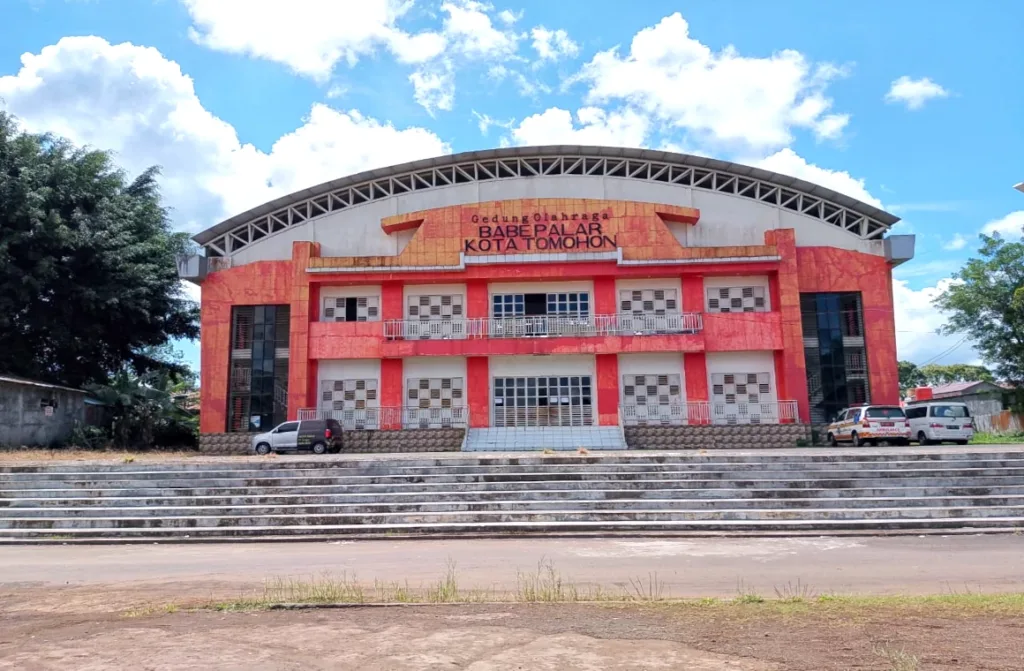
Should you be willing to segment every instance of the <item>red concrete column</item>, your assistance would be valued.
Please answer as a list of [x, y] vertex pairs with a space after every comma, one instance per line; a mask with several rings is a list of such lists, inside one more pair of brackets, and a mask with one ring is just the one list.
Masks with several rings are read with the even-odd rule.
[[381, 311], [381, 317], [383, 321], [394, 320], [403, 320], [405, 315], [403, 289], [402, 283], [398, 282], [386, 282], [382, 284]]
[[869, 379], [872, 402], [882, 404], [900, 404], [898, 364], [896, 353], [896, 342], [891, 267], [886, 266], [883, 279], [868, 282], [866, 277], [862, 282], [861, 294]]
[[[686, 399], [687, 403], [705, 402], [709, 400], [708, 385], [708, 379], [705, 352], [684, 353], [684, 373], [686, 393]], [[706, 419], [697, 416], [690, 418], [690, 424], [707, 423]]]
[[781, 258], [777, 275], [773, 276], [776, 289], [772, 292], [773, 310], [780, 312], [782, 325], [783, 341], [781, 376], [776, 369], [776, 382], [779, 400], [797, 400], [799, 421], [806, 423], [810, 421], [808, 392], [802, 330], [802, 321], [800, 307], [800, 287], [795, 232], [791, 229], [768, 230], [764, 235], [767, 244], [776, 246], [778, 254]]
[[[201, 403], [200, 428], [201, 433], [220, 433], [228, 430], [228, 387], [230, 374], [231, 302], [214, 300], [210, 297], [204, 296], [201, 302], [201, 359], [203, 363], [200, 370], [201, 385], [200, 390]], [[204, 294], [211, 293], [204, 284]]]
[[469, 319], [487, 319], [490, 315], [490, 302], [487, 282], [483, 280], [472, 280], [467, 283], [466, 310], [465, 317]]
[[682, 285], [681, 308], [682, 312], [690, 312], [703, 313], [705, 304], [704, 293], [704, 276], [687, 274], [682, 277]]
[[402, 428], [402, 416], [401, 409], [404, 405], [403, 360], [399, 358], [386, 358], [381, 360], [380, 399], [380, 406], [384, 411], [380, 424], [381, 430], [394, 430]]
[[597, 404], [599, 415], [599, 426], [614, 426], [619, 424], [619, 375], [618, 356], [614, 354], [597, 354], [596, 359]]
[[293, 272], [290, 307], [288, 408], [288, 418], [296, 419], [300, 408], [316, 407], [316, 368], [311, 366], [309, 358], [309, 330], [310, 322], [316, 319], [318, 312], [317, 302], [319, 294], [318, 286], [311, 288], [307, 271], [309, 259], [320, 255], [319, 243], [305, 241], [293, 242], [292, 257], [292, 268]]
[[470, 428], [487, 428], [490, 424], [490, 384], [489, 361], [487, 357], [481, 356], [467, 357], [467, 386], [466, 393], [470, 418]]
[[598, 315], [610, 315], [617, 314], [618, 310], [618, 303], [615, 286], [615, 278], [608, 276], [594, 277], [594, 285], [593, 314]]

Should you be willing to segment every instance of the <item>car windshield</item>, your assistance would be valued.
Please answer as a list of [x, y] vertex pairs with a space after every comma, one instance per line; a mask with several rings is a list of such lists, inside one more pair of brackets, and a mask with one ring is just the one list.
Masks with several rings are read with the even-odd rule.
[[873, 407], [867, 409], [867, 417], [878, 419], [901, 419], [905, 418], [904, 411], [898, 407]]
[[932, 406], [932, 417], [963, 418], [971, 417], [967, 407], [963, 405], [940, 405], [938, 406]]

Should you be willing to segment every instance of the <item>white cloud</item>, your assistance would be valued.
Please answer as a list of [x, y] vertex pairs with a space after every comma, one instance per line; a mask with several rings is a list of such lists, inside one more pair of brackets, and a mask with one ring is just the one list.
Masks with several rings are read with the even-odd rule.
[[834, 190], [879, 208], [883, 207], [882, 203], [868, 192], [863, 179], [853, 177], [848, 172], [831, 170], [809, 163], [790, 148], [786, 148], [758, 161], [748, 161], [751, 165], [802, 179]]
[[524, 11], [521, 11], [517, 13], [509, 10], [503, 10], [498, 15], [499, 19], [506, 24], [510, 25], [515, 23], [522, 18]]
[[949, 97], [949, 91], [927, 77], [915, 80], [907, 76], [903, 76], [892, 82], [889, 90], [884, 97], [886, 102], [903, 104], [910, 110], [920, 109], [929, 99]]
[[577, 111], [575, 124], [569, 111], [557, 108], [549, 108], [545, 112], [527, 117], [511, 130], [511, 143], [521, 145], [574, 144], [634, 147], [643, 145], [650, 130], [649, 119], [631, 109], [610, 113], [595, 107], [585, 107]]
[[987, 235], [1000, 234], [1003, 238], [1012, 239], [1016, 239], [1024, 235], [1024, 210], [1017, 210], [1001, 218], [987, 223], [982, 229], [982, 233]]
[[742, 56], [730, 45], [717, 53], [689, 35], [689, 25], [678, 12], [661, 20], [657, 25], [643, 29], [634, 36], [628, 55], [621, 55], [617, 47], [597, 54], [572, 80], [588, 84], [587, 101], [595, 104], [620, 100], [672, 127], [685, 130], [703, 144], [730, 147], [737, 151], [760, 152], [782, 148], [793, 140], [793, 130], [803, 128], [811, 131], [820, 139], [838, 138], [849, 121], [849, 114], [830, 113], [833, 102], [825, 93], [828, 83], [845, 74], [845, 69], [829, 63], [813, 64], [798, 51], [784, 50], [763, 58]]
[[967, 245], [969, 241], [968, 238], [961, 234], [957, 233], [950, 240], [943, 244], [943, 249], [949, 251], [956, 251], [964, 249]]
[[113, 45], [98, 37], [69, 37], [39, 52], [22, 56], [22, 69], [15, 75], [0, 77], [0, 104], [19, 118], [26, 129], [35, 132], [50, 131], [81, 144], [115, 151], [115, 161], [133, 175], [155, 163], [163, 167], [161, 186], [177, 227], [193, 231], [207, 227], [220, 219], [280, 195], [361, 170], [447, 153], [450, 149], [438, 136], [422, 128], [399, 129], [351, 110], [345, 113], [316, 103], [300, 127], [277, 140], [268, 154], [240, 141], [234, 128], [205, 109], [196, 95], [192, 80], [156, 50], [126, 43]]
[[489, 129], [493, 126], [509, 129], [514, 125], [514, 119], [503, 121], [498, 120], [486, 114], [482, 114], [473, 109], [472, 114], [477, 120], [478, 127], [482, 135], [487, 136]]
[[330, 0], [297, 0], [290, 2], [275, 0], [182, 0], [193, 21], [189, 34], [193, 41], [213, 49], [260, 58], [284, 64], [297, 73], [325, 82], [339, 61], [353, 65], [362, 57], [372, 54], [380, 47], [388, 48], [402, 62], [417, 63], [432, 59], [444, 51], [445, 38], [437, 33], [408, 34], [395, 25], [412, 4], [401, 0], [361, 0], [352, 4]]
[[464, 55], [471, 58], [496, 59], [511, 57], [517, 52], [518, 36], [511, 30], [503, 31], [495, 28], [487, 12], [490, 6], [471, 0], [445, 0], [440, 8], [449, 15], [444, 21], [444, 33], [453, 43], [456, 49]]
[[543, 26], [538, 26], [533, 28], [531, 32], [533, 48], [536, 50], [541, 61], [554, 61], [565, 57], [569, 58], [574, 57], [579, 53], [579, 45], [573, 41], [564, 29], [549, 30]]
[[495, 64], [490, 67], [488, 71], [488, 77], [498, 82], [510, 79], [515, 83], [521, 96], [534, 98], [541, 94], [548, 94], [552, 91], [551, 87], [539, 80], [532, 80], [528, 78], [522, 73], [516, 70], [511, 69], [501, 64]]
[[968, 340], [957, 346], [963, 335], [939, 335], [935, 331], [947, 322], [945, 316], [932, 305], [932, 301], [954, 282], [951, 278], [946, 278], [938, 281], [935, 285], [916, 290], [910, 289], [905, 280], [893, 279], [893, 291], [898, 359], [922, 364], [953, 348], [949, 353], [935, 359], [934, 363], [948, 364], [957, 363], [975, 363], [980, 358]]
[[413, 83], [415, 100], [429, 113], [433, 116], [436, 110], [450, 111], [454, 105], [455, 79], [451, 61], [444, 60], [439, 64], [418, 69], [409, 76], [409, 81]]

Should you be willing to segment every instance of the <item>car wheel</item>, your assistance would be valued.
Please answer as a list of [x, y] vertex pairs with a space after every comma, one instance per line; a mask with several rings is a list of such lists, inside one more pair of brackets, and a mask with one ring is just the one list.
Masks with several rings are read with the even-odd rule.
[[829, 433], [827, 437], [827, 441], [831, 447], [836, 447], [838, 446], [838, 442], [836, 439], [835, 435], [831, 433]]
[[930, 445], [931, 443], [927, 438], [925, 433], [922, 431], [920, 431], [917, 436], [917, 441], [921, 446]]
[[271, 451], [271, 446], [267, 443], [261, 443], [256, 446], [255, 450], [256, 454], [263, 455], [268, 455]]
[[966, 445], [970, 442], [967, 440], [958, 440], [955, 442], [959, 445]]
[[321, 455], [327, 453], [327, 447], [325, 443], [321, 442], [316, 442], [318, 443], [313, 444], [311, 449], [314, 454]]
[[863, 445], [863, 444], [857, 432], [853, 432], [851, 436], [851, 442], [853, 447], [859, 447]]

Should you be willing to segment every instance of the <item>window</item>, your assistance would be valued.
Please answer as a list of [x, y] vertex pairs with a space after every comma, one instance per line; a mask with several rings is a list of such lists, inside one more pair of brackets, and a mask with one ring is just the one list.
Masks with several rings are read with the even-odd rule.
[[868, 404], [871, 399], [869, 380], [869, 356], [863, 338], [861, 299], [860, 293], [801, 293], [801, 316], [812, 423], [823, 423], [835, 412], [852, 404]]
[[299, 422], [288, 422], [283, 424], [282, 424], [276, 429], [275, 433], [292, 433], [298, 430]]
[[866, 410], [867, 418], [876, 419], [901, 419], [905, 418], [904, 410], [898, 407], [871, 407]]
[[708, 312], [728, 313], [733, 312], [760, 312], [769, 311], [766, 299], [766, 288], [762, 286], [747, 286], [745, 287], [713, 287], [707, 289], [707, 308]]
[[971, 415], [966, 405], [936, 405], [931, 407], [931, 417], [962, 418], [969, 418]]
[[923, 418], [926, 416], [928, 409], [927, 407], [914, 407], [908, 408], [905, 412], [906, 418], [911, 419]]
[[559, 376], [555, 377], [504, 377], [494, 378], [493, 410], [495, 427], [566, 426], [590, 426], [593, 422], [591, 376]]
[[359, 297], [329, 297], [324, 299], [322, 321], [347, 322], [357, 322], [378, 321], [380, 317], [379, 304], [380, 300], [379, 296], [363, 296]]
[[497, 319], [510, 317], [531, 316], [546, 316], [585, 317], [589, 316], [589, 292], [555, 292], [544, 294], [497, 294], [492, 296], [492, 316]]
[[589, 294], [578, 292], [570, 292], [568, 293], [551, 293], [547, 294], [547, 315], [552, 316], [585, 317], [589, 315]]
[[289, 346], [290, 308], [286, 305], [262, 305], [258, 306], [236, 306], [232, 308], [231, 361], [228, 371], [229, 407], [226, 430], [233, 432], [265, 431], [287, 419], [287, 395]]

